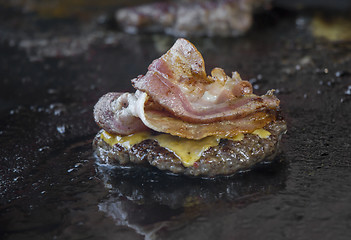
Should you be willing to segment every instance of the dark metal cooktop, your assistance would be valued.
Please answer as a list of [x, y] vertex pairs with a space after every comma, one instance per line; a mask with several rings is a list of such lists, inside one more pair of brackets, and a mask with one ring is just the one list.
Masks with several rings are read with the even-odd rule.
[[170, 47], [177, 39], [159, 34], [127, 35], [111, 29], [106, 13], [96, 18], [64, 16], [51, 18], [42, 13], [25, 12], [23, 7], [0, 5], [0, 239], [238, 239], [351, 239], [351, 233], [351, 119], [351, 39], [329, 40], [316, 37], [318, 28], [327, 31], [331, 26], [318, 24], [324, 21], [332, 23], [336, 15], [307, 12], [291, 12], [278, 8], [257, 17], [255, 25], [245, 36], [237, 38], [189, 38], [204, 56], [208, 69], [219, 66], [229, 73], [235, 70], [245, 79], [249, 79], [260, 95], [273, 87], [281, 101], [281, 107], [288, 124], [288, 132], [283, 139], [282, 151], [275, 164], [259, 166], [251, 171], [228, 178], [205, 180], [173, 176], [155, 170], [143, 169], [110, 169], [95, 162], [91, 142], [98, 129], [93, 120], [92, 109], [99, 96], [109, 91], [132, 91], [129, 80], [146, 72], [148, 65]]

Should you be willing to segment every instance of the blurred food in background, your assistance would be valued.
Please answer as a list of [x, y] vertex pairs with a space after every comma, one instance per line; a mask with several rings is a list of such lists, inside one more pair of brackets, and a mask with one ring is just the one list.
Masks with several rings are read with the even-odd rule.
[[340, 15], [335, 16], [331, 16], [320, 14], [316, 14], [311, 23], [312, 34], [316, 37], [320, 37], [334, 42], [345, 41], [351, 41], [351, 20], [350, 16], [348, 17]]
[[[81, 0], [11, 0], [0, 2], [0, 6], [6, 7], [0, 17], [4, 25], [8, 25], [12, 32], [16, 29], [29, 32], [50, 31], [57, 35], [57, 33], [71, 33], [73, 28], [76, 35], [82, 32], [89, 34], [88, 39], [99, 39], [98, 35], [105, 35], [105, 33], [96, 33], [96, 30], [112, 30], [112, 32], [126, 32], [131, 34], [150, 33], [161, 33], [179, 37], [203, 36], [214, 37], [218, 36], [225, 37], [232, 37], [241, 36], [251, 29], [255, 31], [262, 27], [268, 27], [280, 21], [287, 14], [298, 14], [296, 24], [309, 26], [313, 36], [333, 41], [350, 41], [351, 9], [351, 0], [298, 0], [294, 1], [284, 0], [147, 0], [91, 0], [87, 1]], [[26, 20], [13, 19], [13, 12], [19, 11]], [[55, 44], [66, 44], [67, 36], [54, 40]], [[33, 26], [40, 26], [40, 29], [33, 29]], [[72, 22], [69, 28], [67, 22]]]
[[118, 24], [125, 31], [131, 33], [136, 33], [141, 31], [152, 32], [164, 32], [171, 35], [178, 36], [237, 36], [243, 34], [251, 27], [253, 20], [253, 13], [263, 9], [269, 9], [270, 4], [270, 0], [208, 0], [204, 1], [196, 0], [188, 0], [186, 1], [160, 2], [133, 7], [122, 8], [116, 11], [115, 17]]

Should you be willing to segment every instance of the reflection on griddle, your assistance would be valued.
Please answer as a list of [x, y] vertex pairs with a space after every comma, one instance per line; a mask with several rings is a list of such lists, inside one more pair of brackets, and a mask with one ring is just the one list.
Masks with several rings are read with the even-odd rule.
[[205, 218], [208, 213], [233, 211], [239, 207], [244, 207], [248, 204], [258, 200], [264, 196], [275, 193], [283, 189], [285, 185], [286, 175], [286, 163], [276, 161], [271, 164], [262, 164], [255, 167], [252, 171], [242, 173], [229, 177], [221, 177], [213, 179], [200, 179], [181, 176], [176, 176], [146, 167], [114, 167], [99, 164], [97, 168], [104, 183], [106, 188], [110, 189], [110, 194], [103, 200], [99, 204], [99, 210], [105, 212], [108, 216], [112, 217], [118, 226], [126, 226], [133, 229], [147, 239], [158, 239], [159, 235], [166, 231], [171, 231], [172, 229], [184, 226], [189, 221], [199, 218]]

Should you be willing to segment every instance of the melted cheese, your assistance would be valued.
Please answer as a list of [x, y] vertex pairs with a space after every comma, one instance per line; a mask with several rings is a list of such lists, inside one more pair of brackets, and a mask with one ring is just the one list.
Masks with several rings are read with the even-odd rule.
[[235, 136], [227, 139], [229, 139], [235, 141], [240, 141], [244, 139], [244, 134], [242, 133], [238, 134]]
[[103, 130], [101, 137], [105, 142], [112, 146], [118, 143], [119, 144], [128, 149], [132, 147], [135, 144], [142, 142], [143, 140], [150, 139], [156, 140], [160, 146], [165, 148], [174, 153], [182, 162], [185, 167], [191, 166], [201, 157], [202, 153], [211, 147], [219, 145], [220, 138], [212, 136], [208, 137], [198, 140], [194, 140], [182, 138], [168, 134], [153, 135], [149, 132], [142, 132], [126, 136], [113, 135]]
[[253, 132], [251, 133], [257, 135], [261, 138], [268, 138], [271, 134], [270, 132], [266, 130], [261, 128], [262, 129], [257, 129]]
[[169, 134], [162, 134], [155, 137], [158, 142], [160, 146], [170, 150], [177, 155], [182, 162], [185, 167], [191, 166], [201, 157], [202, 153], [211, 147], [219, 145], [220, 138], [212, 136], [208, 137], [198, 140], [194, 140], [177, 137], [173, 136]]
[[[161, 147], [163, 147], [172, 152], [177, 156], [185, 167], [191, 166], [200, 158], [204, 151], [208, 150], [211, 147], [217, 146], [220, 141], [220, 137], [212, 136], [207, 137], [199, 140], [195, 140], [182, 138], [168, 134], [151, 135], [151, 132], [142, 132], [133, 134], [126, 136], [113, 135], [105, 131], [101, 132], [101, 138], [108, 144], [112, 146], [116, 144], [121, 144], [124, 148], [130, 149], [134, 145], [139, 143], [147, 139], [152, 139], [157, 141]], [[270, 134], [269, 132], [263, 129], [257, 129], [252, 133], [257, 135], [262, 138], [267, 138]], [[227, 138], [234, 141], [240, 141], [244, 139], [244, 134], [240, 133], [234, 137]]]
[[111, 134], [105, 131], [103, 131], [101, 135], [101, 138], [107, 143], [111, 146], [112, 146], [118, 143], [119, 144], [128, 149], [134, 145], [143, 141], [151, 137], [151, 134], [148, 132], [141, 132], [133, 134], [126, 136], [122, 136]]

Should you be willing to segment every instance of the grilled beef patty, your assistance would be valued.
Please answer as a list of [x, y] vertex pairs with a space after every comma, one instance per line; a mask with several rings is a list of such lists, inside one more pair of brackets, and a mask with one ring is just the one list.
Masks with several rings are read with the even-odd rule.
[[219, 144], [204, 151], [200, 159], [189, 167], [184, 167], [182, 163], [176, 155], [171, 151], [160, 146], [156, 140], [148, 139], [134, 145], [129, 150], [118, 143], [112, 147], [101, 139], [101, 130], [96, 136], [93, 144], [97, 155], [101, 162], [116, 165], [149, 164], [161, 170], [167, 170], [175, 173], [193, 176], [201, 176], [212, 177], [216, 175], [226, 175], [233, 174], [238, 171], [248, 169], [257, 163], [263, 161], [272, 161], [277, 153], [281, 137], [286, 131], [287, 128], [284, 120], [279, 120], [263, 127], [272, 134], [267, 138], [262, 138], [253, 134], [245, 134], [244, 140], [238, 141], [234, 141], [227, 139], [221, 139]]

